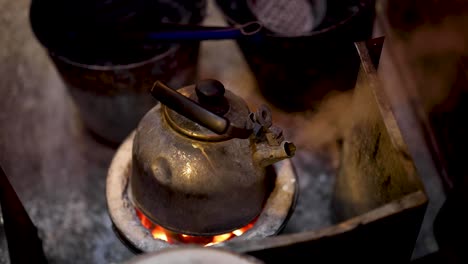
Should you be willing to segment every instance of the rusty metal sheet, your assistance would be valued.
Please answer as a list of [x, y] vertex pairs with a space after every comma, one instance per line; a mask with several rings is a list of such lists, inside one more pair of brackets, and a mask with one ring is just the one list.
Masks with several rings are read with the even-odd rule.
[[334, 203], [339, 218], [344, 219], [362, 214], [394, 200], [423, 188], [410, 156], [406, 152], [401, 142], [401, 136], [394, 123], [394, 118], [388, 107], [388, 103], [382, 93], [376, 70], [373, 64], [365, 42], [361, 42], [356, 45], [361, 57], [361, 69], [355, 89], [352, 108], [352, 123], [345, 134], [344, 139], [341, 166], [336, 185]]

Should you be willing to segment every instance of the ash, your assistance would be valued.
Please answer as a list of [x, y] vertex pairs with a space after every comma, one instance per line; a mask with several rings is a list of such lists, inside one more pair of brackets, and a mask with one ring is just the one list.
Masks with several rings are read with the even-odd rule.
[[294, 233], [322, 228], [332, 224], [331, 212], [330, 208], [331, 196], [335, 177], [334, 172], [324, 167], [323, 163], [324, 162], [304, 151], [299, 151], [293, 159], [298, 177], [299, 185], [299, 193], [295, 209], [282, 233]]

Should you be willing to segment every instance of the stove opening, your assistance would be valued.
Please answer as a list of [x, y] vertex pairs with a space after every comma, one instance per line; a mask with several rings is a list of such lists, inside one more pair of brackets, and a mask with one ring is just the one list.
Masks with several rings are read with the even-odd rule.
[[154, 239], [159, 239], [171, 244], [178, 244], [182, 243], [187, 244], [195, 244], [202, 245], [205, 247], [211, 246], [215, 244], [223, 242], [236, 237], [240, 236], [253, 227], [257, 219], [255, 219], [251, 222], [245, 226], [241, 228], [228, 233], [212, 236], [194, 236], [172, 232], [154, 223], [150, 220], [141, 212], [135, 208], [136, 214], [140, 221], [143, 226], [150, 231]]

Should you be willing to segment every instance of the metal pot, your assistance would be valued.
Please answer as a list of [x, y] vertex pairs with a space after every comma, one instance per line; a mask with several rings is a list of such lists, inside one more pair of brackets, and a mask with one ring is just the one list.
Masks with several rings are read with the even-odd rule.
[[267, 178], [265, 168], [276, 162], [294, 155], [295, 149], [294, 144], [284, 141], [281, 129], [272, 125], [271, 113], [266, 106], [260, 107], [256, 113], [251, 113], [243, 99], [224, 89], [223, 85], [215, 80], [204, 80], [176, 91], [159, 82], [155, 83], [151, 93], [164, 105], [159, 104], [147, 113], [138, 126], [133, 144], [133, 159], [132, 174], [130, 178], [131, 197], [136, 207], [153, 222], [171, 231], [189, 235], [204, 236], [222, 234], [235, 230], [248, 224], [259, 215], [269, 193], [269, 185], [274, 179]]
[[47, 51], [56, 68], [72, 97], [86, 128], [99, 138], [112, 145], [118, 145], [136, 126], [145, 113], [155, 105], [156, 101], [147, 95], [155, 78], [177, 87], [192, 83], [196, 76], [200, 42], [183, 42], [153, 41], [149, 43], [142, 41], [129, 41], [117, 40], [108, 36], [109, 32], [130, 24], [137, 28], [141, 28], [163, 21], [192, 25], [199, 25], [204, 17], [206, 1], [202, 0], [192, 1], [181, 0], [173, 1], [160, 0], [154, 1], [135, 0], [89, 1], [34, 0], [31, 4], [30, 13], [31, 28], [38, 40]]
[[[324, 2], [320, 1], [310, 1], [322, 4], [317, 6], [315, 17], [321, 22], [310, 31], [297, 35], [290, 36], [267, 30], [263, 30], [262, 38], [258, 38], [253, 41], [249, 39], [238, 39], [237, 42], [249, 66], [257, 80], [260, 93], [274, 106], [288, 112], [298, 112], [317, 109], [322, 101], [331, 91], [347, 91], [354, 87], [360, 63], [359, 58], [354, 46], [355, 41], [367, 39], [371, 36], [373, 25], [373, 0], [328, 0]], [[227, 1], [217, 0], [217, 5], [221, 10], [226, 21], [233, 26], [245, 23], [254, 19], [255, 15], [248, 3], [255, 2], [254, 0], [237, 0]], [[284, 1], [256, 1], [258, 2], [267, 2], [271, 5], [275, 2], [286, 2]], [[288, 101], [283, 97], [286, 88], [288, 92]], [[276, 19], [281, 26], [279, 15]], [[264, 28], [268, 28], [268, 23], [265, 23]]]

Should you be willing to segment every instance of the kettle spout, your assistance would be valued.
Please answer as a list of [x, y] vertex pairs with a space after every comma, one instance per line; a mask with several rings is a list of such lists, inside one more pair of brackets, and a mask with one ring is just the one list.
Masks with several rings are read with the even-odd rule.
[[259, 166], [264, 167], [271, 165], [277, 162], [287, 158], [293, 157], [296, 151], [296, 147], [293, 143], [284, 141], [280, 145], [276, 146], [271, 146], [267, 144], [261, 144], [257, 145], [257, 148], [253, 155], [254, 160]]

